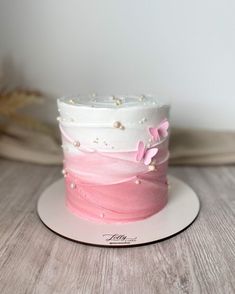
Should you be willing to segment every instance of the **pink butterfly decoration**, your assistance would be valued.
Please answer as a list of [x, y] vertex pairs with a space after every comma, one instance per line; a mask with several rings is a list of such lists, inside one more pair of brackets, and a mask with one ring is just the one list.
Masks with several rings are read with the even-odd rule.
[[139, 141], [138, 145], [138, 149], [136, 159], [137, 161], [141, 161], [143, 158], [145, 166], [150, 164], [152, 159], [158, 152], [158, 148], [154, 148], [146, 149], [144, 143], [141, 141]]
[[164, 119], [156, 128], [152, 127], [149, 128], [149, 132], [151, 136], [152, 136], [155, 141], [159, 141], [162, 136], [164, 138], [168, 136], [169, 123], [167, 119]]

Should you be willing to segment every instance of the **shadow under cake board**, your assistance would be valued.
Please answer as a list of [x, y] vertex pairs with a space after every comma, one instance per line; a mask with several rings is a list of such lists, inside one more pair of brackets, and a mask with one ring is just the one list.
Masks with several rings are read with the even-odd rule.
[[118, 224], [109, 224], [97, 223], [80, 218], [76, 216], [68, 210], [65, 204], [65, 192], [64, 179], [61, 179], [50, 186], [44, 191], [38, 200], [37, 208], [38, 214], [43, 223], [51, 230], [61, 236], [71, 240], [90, 245], [110, 247], [124, 247], [145, 245], [172, 237], [190, 226], [197, 216], [200, 209], [200, 203], [198, 197], [192, 189], [182, 181], [172, 176], [169, 176], [169, 181], [171, 188], [169, 192], [169, 199], [167, 205], [158, 213], [146, 219], [140, 221]]

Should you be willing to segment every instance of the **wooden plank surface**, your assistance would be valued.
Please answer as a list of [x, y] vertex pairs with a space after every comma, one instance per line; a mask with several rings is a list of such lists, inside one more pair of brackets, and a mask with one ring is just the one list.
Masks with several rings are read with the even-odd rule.
[[60, 168], [35, 165], [4, 160], [0, 160], [0, 294], [37, 293], [43, 294], [52, 293], [112, 293], [142, 293], [211, 293], [235, 293], [235, 212], [235, 167], [207, 167], [203, 168], [187, 167], [175, 167], [170, 169], [170, 173], [190, 184], [200, 197], [201, 203], [201, 211], [197, 220], [186, 230], [172, 238], [151, 245], [129, 248], [102, 248], [84, 245], [62, 238], [53, 233], [42, 224], [36, 213], [36, 207], [37, 199], [45, 188], [56, 180], [61, 177]]

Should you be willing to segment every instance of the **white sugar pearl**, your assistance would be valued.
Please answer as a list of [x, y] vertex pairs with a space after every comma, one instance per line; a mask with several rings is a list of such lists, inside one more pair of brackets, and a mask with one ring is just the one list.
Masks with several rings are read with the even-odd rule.
[[74, 147], [80, 147], [80, 142], [78, 141], [74, 141], [73, 143]]
[[135, 184], [141, 184], [141, 182], [138, 178], [135, 182]]
[[115, 102], [117, 106], [121, 105], [122, 103], [123, 102], [119, 99], [116, 99]]
[[64, 168], [62, 171], [62, 174], [66, 177], [68, 173]]
[[116, 128], [120, 128], [122, 126], [121, 122], [117, 121], [116, 121], [113, 123], [113, 127]]
[[149, 165], [148, 168], [149, 171], [153, 171], [157, 168], [153, 165]]

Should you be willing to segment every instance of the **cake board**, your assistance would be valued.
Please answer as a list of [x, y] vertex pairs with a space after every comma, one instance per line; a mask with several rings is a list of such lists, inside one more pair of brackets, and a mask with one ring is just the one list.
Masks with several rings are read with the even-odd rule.
[[194, 191], [186, 184], [182, 181], [172, 176], [168, 176], [169, 182], [169, 199], [167, 205], [158, 213], [146, 219], [139, 221], [126, 223], [114, 224], [96, 223], [92, 221], [85, 220], [76, 216], [68, 210], [65, 204], [65, 192], [64, 179], [59, 180], [47, 188], [38, 199], [37, 208], [38, 215], [43, 223], [54, 232], [66, 238], [79, 242], [92, 245], [112, 247], [117, 247], [134, 246], [146, 244], [162, 240], [175, 235], [189, 226], [196, 218], [200, 209], [200, 203], [198, 198]]

